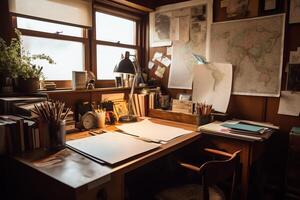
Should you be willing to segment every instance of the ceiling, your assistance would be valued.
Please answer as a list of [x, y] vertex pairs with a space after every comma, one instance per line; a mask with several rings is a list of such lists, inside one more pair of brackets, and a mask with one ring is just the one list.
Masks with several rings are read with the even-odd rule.
[[156, 7], [168, 4], [181, 2], [186, 1], [188, 0], [126, 0], [143, 6], [153, 9], [156, 8]]

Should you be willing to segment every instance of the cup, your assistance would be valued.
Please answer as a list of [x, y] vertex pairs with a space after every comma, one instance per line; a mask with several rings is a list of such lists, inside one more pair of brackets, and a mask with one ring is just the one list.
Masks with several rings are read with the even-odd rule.
[[197, 118], [197, 125], [200, 126], [210, 123], [212, 119], [211, 115], [198, 115]]
[[60, 121], [55, 121], [39, 122], [39, 130], [42, 138], [41, 145], [41, 146], [51, 151], [53, 150], [57, 150], [65, 148], [65, 132], [66, 134], [65, 127], [66, 121], [64, 120], [58, 120]]
[[99, 111], [101, 112], [97, 112], [97, 124], [98, 128], [105, 128], [105, 126], [106, 112], [104, 111]]
[[163, 109], [169, 109], [170, 105], [170, 99], [169, 95], [161, 95], [159, 96], [159, 100], [160, 108]]

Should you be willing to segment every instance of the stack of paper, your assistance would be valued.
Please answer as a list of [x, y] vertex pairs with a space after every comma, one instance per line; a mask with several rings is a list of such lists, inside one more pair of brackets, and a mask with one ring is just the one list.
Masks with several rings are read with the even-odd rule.
[[100, 135], [96, 136], [73, 140], [67, 142], [67, 146], [72, 149], [93, 159], [113, 165], [120, 162], [132, 157], [155, 149], [161, 146], [158, 144], [147, 142], [140, 140], [128, 135], [116, 132], [108, 132]]
[[155, 142], [166, 142], [175, 138], [192, 132], [193, 131], [185, 130], [185, 129], [168, 126], [155, 123], [152, 122], [147, 119], [143, 120], [144, 121], [128, 124], [124, 124], [120, 126], [117, 126], [117, 128], [123, 131], [128, 134], [143, 138], [146, 138]]
[[262, 126], [258, 126], [243, 124], [239, 123], [239, 121], [235, 121], [217, 122], [218, 121], [202, 126], [199, 127], [199, 131], [210, 134], [215, 135], [222, 135], [226, 137], [241, 139], [251, 141], [261, 141], [270, 137], [273, 132], [273, 129]]

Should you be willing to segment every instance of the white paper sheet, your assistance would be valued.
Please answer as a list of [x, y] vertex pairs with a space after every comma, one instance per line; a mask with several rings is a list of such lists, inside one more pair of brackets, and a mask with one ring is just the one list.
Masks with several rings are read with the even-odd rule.
[[153, 63], [155, 60], [160, 61], [161, 61], [161, 59], [163, 55], [161, 52], [155, 52], [153, 58], [152, 59]]
[[299, 116], [300, 112], [300, 92], [295, 93], [297, 92], [286, 91], [282, 91], [281, 94], [280, 101], [279, 105], [278, 114], [288, 115], [295, 116]]
[[171, 46], [172, 47], [167, 47], [167, 53], [165, 54], [172, 56], [173, 47]]
[[161, 59], [161, 63], [167, 67], [169, 67], [171, 63], [171, 61], [168, 57], [164, 57]]
[[155, 64], [154, 62], [150, 61], [148, 63], [148, 68], [151, 69], [152, 69]]
[[297, 51], [290, 51], [289, 60], [289, 64], [299, 64], [300, 62], [300, 50], [298, 46]]
[[169, 74], [168, 86], [169, 88], [188, 89], [192, 89], [193, 69], [194, 59], [191, 53], [187, 53], [187, 48], [185, 43], [180, 41], [175, 41], [177, 42], [173, 42], [172, 63]]
[[117, 128], [129, 134], [140, 137], [149, 139], [155, 141], [159, 141], [166, 142], [180, 136], [190, 133], [194, 132], [193, 131], [185, 130], [185, 129], [168, 126], [155, 123], [152, 122], [147, 119], [142, 120], [144, 121], [134, 123], [126, 124], [120, 125], [122, 126], [117, 126]]
[[232, 85], [232, 65], [225, 63], [211, 63], [209, 64], [196, 64], [194, 67], [193, 93], [192, 96], [193, 101], [201, 103], [212, 104], [214, 110], [225, 113], [227, 110], [230, 98]]
[[163, 78], [164, 74], [166, 68], [164, 67], [158, 66], [155, 72], [155, 75], [160, 78]]

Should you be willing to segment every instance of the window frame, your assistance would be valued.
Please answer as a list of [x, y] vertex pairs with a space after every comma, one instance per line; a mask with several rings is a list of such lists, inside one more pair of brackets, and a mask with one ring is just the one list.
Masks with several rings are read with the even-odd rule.
[[[12, 25], [12, 27], [17, 29], [23, 34], [21, 35], [27, 36], [43, 38], [60, 40], [76, 42], [81, 42], [84, 46], [84, 66], [83, 70], [91, 71], [90, 64], [91, 66], [90, 57], [90, 48], [89, 35], [89, 31], [90, 27], [87, 27], [73, 24], [67, 23], [51, 20], [35, 17], [24, 15], [13, 13], [11, 13]], [[18, 28], [17, 23], [17, 17], [20, 17], [30, 19], [37, 20], [45, 22], [49, 22], [59, 24], [72, 26], [82, 28], [83, 33], [82, 37], [63, 35], [58, 34], [54, 33], [50, 33], [39, 31], [20, 28]], [[70, 88], [72, 80], [46, 80], [48, 81], [52, 81], [56, 83], [58, 89], [59, 88]]]
[[[92, 53], [93, 57], [92, 62], [93, 71], [97, 79], [96, 82], [96, 86], [107, 87], [111, 87], [115, 86], [115, 83], [113, 79], [109, 80], [103, 79], [98, 79], [97, 74], [97, 62], [97, 45], [102, 45], [114, 47], [117, 47], [133, 49], [137, 52], [137, 58], [139, 62], [140, 63], [141, 63], [142, 47], [142, 26], [143, 20], [141, 16], [130, 13], [127, 11], [113, 8], [109, 8], [105, 6], [101, 5], [98, 6], [95, 6], [93, 12], [93, 35], [92, 39], [93, 43], [92, 47]], [[118, 42], [114, 42], [99, 40], [97, 40], [96, 35], [96, 28], [97, 30], [96, 21], [96, 12], [98, 12], [130, 20], [135, 21], [136, 25], [135, 32], [136, 37], [135, 40], [135, 45], [125, 44]]]

